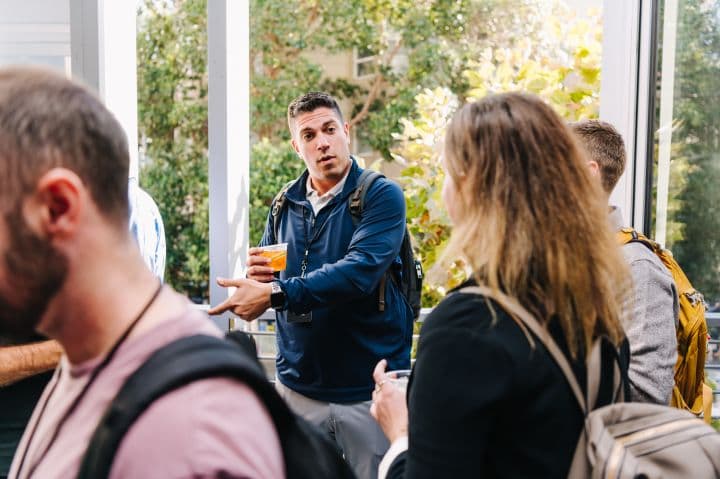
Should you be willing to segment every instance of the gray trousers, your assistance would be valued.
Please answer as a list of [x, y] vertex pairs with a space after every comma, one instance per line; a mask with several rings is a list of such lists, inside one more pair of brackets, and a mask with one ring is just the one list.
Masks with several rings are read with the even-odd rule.
[[389, 447], [389, 443], [381, 429], [369, 412], [372, 401], [342, 404], [325, 402], [314, 400], [294, 391], [283, 385], [276, 378], [275, 385], [280, 396], [288, 403], [292, 410], [310, 422], [320, 427], [323, 431], [327, 432], [330, 438], [336, 442], [353, 470], [359, 479], [376, 479], [380, 461]]

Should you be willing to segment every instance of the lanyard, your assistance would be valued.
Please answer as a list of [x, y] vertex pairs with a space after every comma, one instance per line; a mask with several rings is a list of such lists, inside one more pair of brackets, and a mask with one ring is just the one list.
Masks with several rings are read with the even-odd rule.
[[[36, 461], [29, 469], [27, 477], [31, 478], [42, 459], [48, 452], [59, 435], [60, 431], [64, 424], [77, 408], [88, 391], [101, 372], [108, 366], [117, 351], [157, 298], [162, 290], [162, 284], [161, 281], [152, 296], [140, 312], [114, 344], [101, 363], [95, 369], [81, 391], [60, 419], [47, 445]], [[59, 366], [55, 374], [53, 385], [43, 403], [24, 448], [23, 454], [17, 470], [16, 477], [21, 477], [21, 473], [29, 450], [41, 419], [50, 400], [55, 391], [61, 375], [61, 369]]]
[[[300, 277], [304, 278], [306, 274], [309, 258], [309, 252], [310, 244], [306, 221], [305, 220], [305, 208], [303, 205], [303, 221], [304, 243], [304, 256], [301, 262], [301, 273]], [[314, 213], [311, 208], [311, 222], [310, 229], [313, 230], [314, 228], [316, 217]]]
[[[314, 213], [312, 209], [310, 209], [311, 218], [310, 225], [310, 229], [313, 234], [312, 239], [309, 238], [307, 225], [305, 219], [305, 213], [306, 209], [303, 205], [303, 222], [304, 244], [304, 255], [301, 264], [301, 278], [304, 278], [306, 274], [309, 261], [309, 250], [312, 243], [316, 238], [317, 235], [315, 230], [315, 226], [317, 217]], [[325, 223], [329, 220], [330, 214], [327, 214], [325, 220], [317, 231], [321, 230]], [[336, 198], [334, 198], [322, 209], [328, 208]], [[318, 213], [323, 210], [321, 209]]]

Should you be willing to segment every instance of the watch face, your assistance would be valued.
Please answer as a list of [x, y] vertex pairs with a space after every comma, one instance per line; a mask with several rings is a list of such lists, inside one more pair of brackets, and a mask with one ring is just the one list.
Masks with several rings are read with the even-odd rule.
[[271, 284], [271, 295], [270, 297], [271, 307], [276, 309], [283, 308], [285, 301], [285, 295], [280, 286], [276, 281]]

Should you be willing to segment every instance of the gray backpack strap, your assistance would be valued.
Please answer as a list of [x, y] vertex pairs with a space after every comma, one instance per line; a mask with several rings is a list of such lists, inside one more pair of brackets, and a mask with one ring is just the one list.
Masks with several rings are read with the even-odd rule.
[[493, 299], [510, 315], [520, 321], [542, 342], [565, 376], [584, 414], [588, 412], [586, 399], [567, 359], [545, 328], [524, 308], [515, 300], [499, 291], [491, 289], [485, 286], [472, 286], [463, 288], [458, 291], [460, 293], [481, 295]]
[[288, 182], [283, 187], [274, 198], [272, 202], [271, 211], [272, 220], [273, 224], [273, 230], [274, 238], [275, 242], [278, 242], [278, 231], [280, 214], [284, 207], [286, 199], [286, 193], [288, 190], [297, 180], [296, 179]]

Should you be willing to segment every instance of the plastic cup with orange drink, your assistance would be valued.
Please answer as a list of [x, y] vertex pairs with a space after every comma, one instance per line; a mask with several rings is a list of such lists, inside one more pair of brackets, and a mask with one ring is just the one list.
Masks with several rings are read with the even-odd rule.
[[286, 269], [287, 255], [287, 243], [276, 244], [263, 246], [260, 255], [270, 259], [268, 266], [272, 268], [275, 273]]

